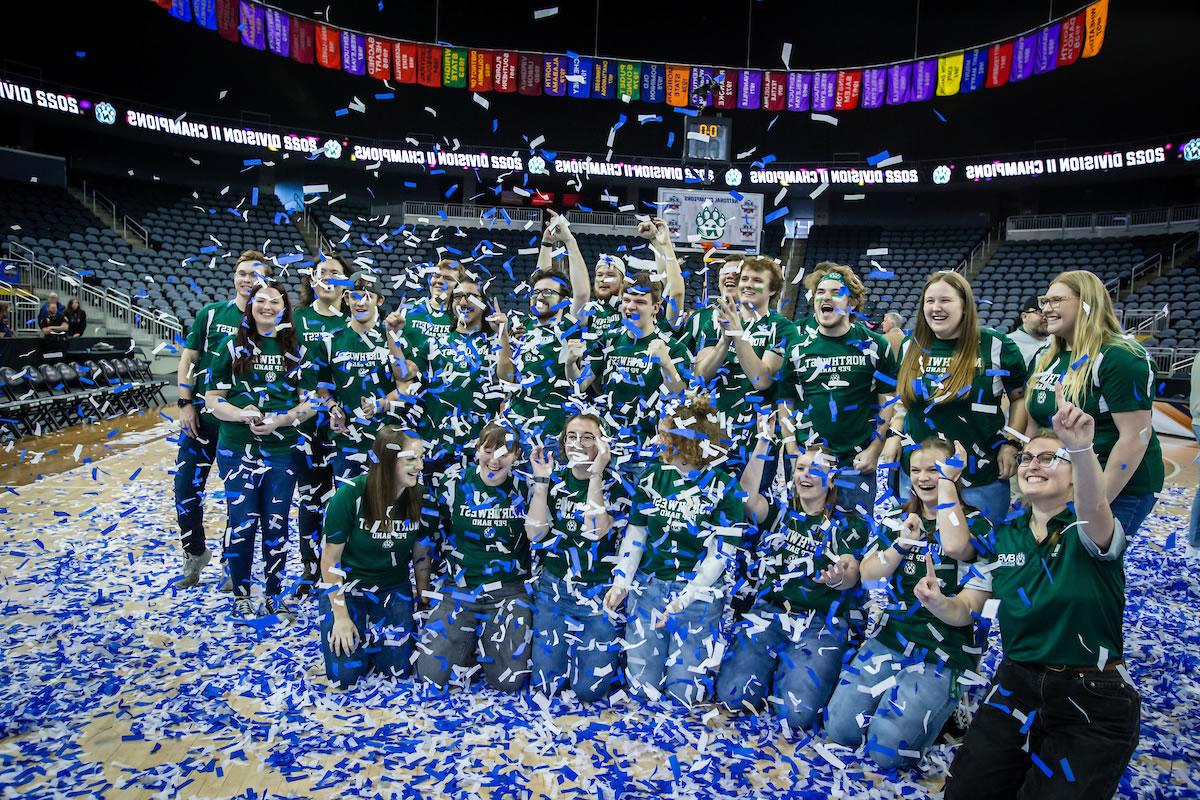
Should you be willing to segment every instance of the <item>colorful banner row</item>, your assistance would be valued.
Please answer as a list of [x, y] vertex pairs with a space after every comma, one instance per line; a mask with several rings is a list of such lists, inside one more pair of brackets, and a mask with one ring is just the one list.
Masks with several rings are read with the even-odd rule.
[[998, 87], [1067, 66], [1100, 53], [1105, 31], [1108, 0], [1099, 0], [1072, 14], [1020, 36], [945, 55], [882, 66], [808, 72], [737, 69], [626, 61], [586, 56], [471, 49], [395, 40], [341, 29], [246, 0], [154, 0], [175, 17], [218, 32], [222, 38], [300, 62], [406, 84], [464, 89], [479, 93], [493, 92], [664, 103], [678, 108], [696, 104], [696, 96], [703, 95], [709, 107], [720, 110], [839, 111], [904, 104]]

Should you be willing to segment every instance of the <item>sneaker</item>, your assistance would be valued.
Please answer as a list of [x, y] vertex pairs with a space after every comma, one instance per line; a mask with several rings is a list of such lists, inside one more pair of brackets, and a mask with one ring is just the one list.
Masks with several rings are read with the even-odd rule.
[[281, 596], [274, 598], [268, 598], [265, 603], [265, 611], [267, 616], [275, 615], [282, 622], [289, 624], [294, 622], [296, 617], [294, 609]]
[[1189, 544], [1186, 550], [1186, 557], [1191, 560], [1200, 560], [1200, 548]]
[[320, 574], [316, 567], [312, 565], [305, 565], [303, 573], [292, 592], [292, 599], [298, 601], [315, 594], [315, 589], [320, 580]]
[[220, 585], [218, 590], [223, 593], [232, 593], [233, 589], [232, 579], [228, 572], [226, 572], [223, 581]]
[[189, 588], [198, 584], [200, 573], [204, 566], [208, 564], [211, 559], [211, 552], [206, 547], [199, 555], [185, 554], [181, 578], [176, 582], [176, 586], [183, 588]]
[[245, 624], [250, 624], [259, 618], [259, 609], [250, 597], [239, 597], [234, 602], [234, 607], [229, 619], [235, 622]]

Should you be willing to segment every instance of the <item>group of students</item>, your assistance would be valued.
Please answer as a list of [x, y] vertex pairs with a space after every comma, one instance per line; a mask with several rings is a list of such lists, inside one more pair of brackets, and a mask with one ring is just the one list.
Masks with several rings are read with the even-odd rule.
[[[796, 322], [778, 311], [783, 279], [778, 262], [758, 255], [711, 261], [720, 293], [712, 304], [686, 315], [680, 266], [661, 220], [638, 226], [655, 261], [628, 275], [637, 260], [602, 255], [591, 277], [566, 220], [554, 215], [545, 229], [527, 311], [507, 314], [463, 265], [443, 260], [432, 269], [429, 296], [384, 315], [378, 284], [337, 255], [314, 264], [303, 280], [299, 310], [262, 253], [244, 252], [236, 265], [234, 300], [204, 307], [190, 332], [179, 369], [182, 429], [175, 481], [185, 560], [178, 586], [195, 586], [208, 559], [200, 495], [214, 462], [224, 479], [228, 517], [222, 554], [236, 619], [291, 615], [296, 598], [315, 593], [321, 606], [321, 647], [328, 677], [345, 688], [369, 672], [418, 677], [442, 689], [481, 677], [492, 689], [555, 694], [569, 687], [582, 702], [626, 696], [694, 705], [713, 698], [732, 713], [769, 710], [794, 732], [823, 728], [828, 739], [858, 747], [883, 767], [912, 767], [937, 738], [964, 691], [988, 681], [977, 673], [990, 620], [999, 620], [1004, 657], [950, 770], [947, 797], [1111, 794], [1137, 743], [1140, 699], [1122, 663], [1123, 552], [1163, 485], [1162, 455], [1150, 423], [1153, 372], [1144, 350], [1121, 331], [1102, 283], [1088, 271], [1064, 271], [1038, 301], [1051, 340], [1028, 362], [1005, 334], [979, 325], [971, 286], [958, 272], [935, 272], [925, 282], [914, 326], [897, 349], [860, 314], [868, 291], [851, 267], [825, 262], [804, 277], [810, 313]], [[292, 495], [297, 494], [302, 576], [283, 591]], [[249, 592], [256, 540], [265, 566], [265, 608]]]

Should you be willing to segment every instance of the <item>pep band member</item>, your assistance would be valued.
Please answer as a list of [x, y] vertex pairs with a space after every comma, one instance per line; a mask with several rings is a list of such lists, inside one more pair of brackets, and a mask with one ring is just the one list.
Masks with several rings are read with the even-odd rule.
[[615, 612], [627, 598], [627, 674], [632, 692], [642, 699], [657, 700], [664, 691], [677, 701], [688, 706], [702, 701], [712, 686], [706, 672], [718, 666], [717, 645], [725, 602], [725, 589], [718, 584], [742, 538], [743, 508], [733, 477], [709, 465], [724, 454], [719, 441], [723, 433], [715, 410], [706, 397], [694, 397], [663, 413], [658, 434], [662, 447], [659, 461], [645, 470], [638, 482], [629, 521], [604, 606]]
[[397, 426], [385, 425], [377, 431], [372, 447], [373, 458], [367, 472], [340, 485], [329, 503], [324, 522], [321, 566], [324, 583], [328, 588], [320, 593], [321, 643], [327, 678], [346, 689], [370, 672], [377, 672], [393, 678], [410, 674], [416, 631], [413, 619], [414, 604], [429, 588], [430, 565], [429, 539], [422, 534], [423, 488], [421, 483], [424, 444]]

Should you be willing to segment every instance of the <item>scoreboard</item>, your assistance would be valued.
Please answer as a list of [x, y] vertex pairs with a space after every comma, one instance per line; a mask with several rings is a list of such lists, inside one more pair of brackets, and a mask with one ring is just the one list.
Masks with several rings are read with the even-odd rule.
[[686, 116], [685, 120], [684, 137], [684, 163], [727, 164], [731, 162], [732, 133], [732, 120], [722, 117]]

